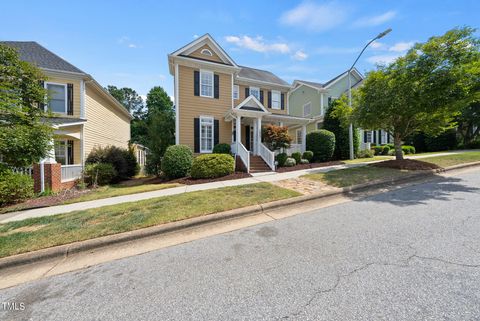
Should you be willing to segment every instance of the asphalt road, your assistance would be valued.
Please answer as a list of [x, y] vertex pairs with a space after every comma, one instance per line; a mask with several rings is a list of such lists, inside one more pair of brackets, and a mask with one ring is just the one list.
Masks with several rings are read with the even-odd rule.
[[96, 266], [83, 270], [36, 281], [0, 291], [0, 302], [16, 302], [25, 304], [25, 311], [0, 312], [0, 320], [136, 320], [273, 320], [280, 319], [303, 320], [480, 320], [480, 170], [452, 177], [444, 177], [432, 182], [402, 189], [248, 228]]

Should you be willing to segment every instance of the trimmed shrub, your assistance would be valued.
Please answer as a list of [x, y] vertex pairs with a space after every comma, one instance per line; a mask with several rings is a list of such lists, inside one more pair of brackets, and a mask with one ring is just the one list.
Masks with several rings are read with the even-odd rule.
[[403, 150], [404, 154], [415, 154], [415, 148], [414, 146], [404, 145], [402, 147], [402, 152]]
[[279, 153], [275, 158], [277, 162], [278, 167], [282, 167], [285, 166], [285, 162], [288, 157], [289, 156], [285, 153]]
[[449, 150], [456, 149], [457, 145], [456, 129], [450, 129], [434, 137], [425, 134], [421, 132], [417, 133], [410, 137], [405, 140], [406, 145], [413, 145], [417, 152], [429, 152]]
[[214, 146], [213, 151], [214, 154], [231, 154], [231, 147], [229, 144], [223, 143], [222, 144], [218, 144]]
[[288, 157], [285, 162], [284, 166], [287, 167], [291, 167], [296, 165], [296, 162], [294, 158]]
[[300, 162], [300, 164], [309, 164], [309, 161], [306, 159], [301, 159]]
[[473, 141], [472, 141], [464, 145], [464, 148], [471, 149], [480, 149], [480, 139], [478, 139]]
[[[396, 156], [396, 154], [395, 149], [392, 149], [390, 150], [388, 155], [391, 156]], [[405, 155], [405, 153], [402, 149], [402, 154]]]
[[95, 163], [93, 164], [88, 164], [86, 165], [84, 174], [85, 178], [85, 182], [89, 185], [94, 185], [92, 186], [99, 185], [97, 186], [107, 185], [111, 183], [117, 176], [117, 172], [112, 164], [106, 163]]
[[191, 177], [196, 179], [201, 178], [213, 178], [222, 177], [234, 173], [234, 159], [231, 155], [223, 154], [207, 154], [205, 155], [201, 155], [197, 157], [193, 160], [191, 171]]
[[169, 147], [168, 147], [166, 151], [162, 160], [161, 167], [164, 174], [169, 178], [178, 178], [187, 176], [191, 170], [193, 158], [193, 154], [191, 150], [188, 146], [184, 145], [174, 145]]
[[299, 152], [295, 152], [291, 154], [291, 157], [295, 159], [296, 163], [299, 164], [301, 159], [302, 159], [302, 154]]
[[383, 146], [377, 145], [379, 146], [375, 146], [373, 147], [374, 155], [381, 155], [383, 151]]
[[8, 169], [0, 171], [0, 206], [14, 203], [33, 197], [34, 193], [33, 186], [33, 180], [30, 176], [22, 174], [16, 173]]
[[138, 174], [139, 168], [135, 155], [132, 149], [124, 149], [114, 146], [109, 146], [105, 147], [94, 147], [88, 156], [86, 160], [86, 164], [91, 164], [102, 163], [111, 164], [114, 168], [116, 172], [116, 176], [112, 180], [112, 182], [118, 182], [118, 181], [130, 178]]
[[310, 132], [306, 137], [306, 149], [312, 151], [314, 155], [312, 160], [321, 162], [330, 160], [332, 158], [335, 148], [335, 135], [331, 132], [327, 130], [322, 129], [317, 131]]
[[383, 146], [383, 148], [381, 154], [384, 155], [388, 155], [389, 151], [390, 151], [390, 147], [387, 145]]
[[314, 155], [312, 151], [311, 151], [308, 150], [303, 153], [302, 158], [308, 160], [310, 163], [312, 160]]
[[357, 152], [357, 158], [372, 158], [374, 157], [374, 153], [373, 151], [368, 149], [364, 149]]

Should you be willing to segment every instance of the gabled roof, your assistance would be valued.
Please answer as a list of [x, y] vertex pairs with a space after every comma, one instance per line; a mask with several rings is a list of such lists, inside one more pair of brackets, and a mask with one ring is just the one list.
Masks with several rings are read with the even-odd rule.
[[252, 95], [248, 97], [239, 104], [233, 109], [237, 110], [241, 110], [256, 111], [261, 112], [270, 113], [256, 97]]
[[271, 72], [263, 70], [248, 67], [244, 66], [239, 66], [241, 69], [239, 73], [238, 72], [238, 77], [246, 79], [250, 79], [250, 80], [263, 82], [285, 86], [291, 86], [287, 82], [283, 80]]
[[206, 44], [217, 54], [224, 63], [224, 64], [232, 66], [237, 67], [236, 63], [234, 61], [223, 49], [213, 38], [210, 34], [207, 33], [200, 37], [199, 37], [186, 45], [171, 53], [169, 56], [187, 56], [202, 46]]
[[315, 89], [323, 89], [323, 84], [316, 82], [307, 81], [301, 80], [294, 80], [293, 85], [295, 88], [298, 85], [302, 85], [302, 84], [306, 85]]
[[[348, 75], [348, 71], [349, 70], [345, 71], [328, 81], [323, 85], [325, 89], [326, 88], [327, 88], [335, 83], [342, 78]], [[353, 68], [351, 73], [354, 74], [356, 74], [360, 81], [364, 79], [364, 76], [355, 68]], [[353, 88], [353, 85], [352, 86]]]
[[26, 61], [35, 65], [41, 68], [52, 70], [77, 73], [82, 74], [87, 74], [81, 70], [34, 41], [0, 41], [0, 44], [6, 45], [15, 48], [18, 52], [21, 60]]

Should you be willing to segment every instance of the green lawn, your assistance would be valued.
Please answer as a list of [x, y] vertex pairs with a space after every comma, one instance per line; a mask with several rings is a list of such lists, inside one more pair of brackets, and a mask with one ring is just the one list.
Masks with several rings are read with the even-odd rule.
[[378, 155], [380, 156], [375, 156], [371, 158], [359, 158], [351, 160], [345, 160], [341, 161], [347, 164], [353, 164], [366, 162], [370, 162], [384, 160], [389, 160], [395, 158], [392, 156], [382, 156]]
[[363, 167], [346, 168], [348, 169], [337, 170], [324, 173], [310, 174], [302, 176], [304, 178], [321, 181], [326, 184], [337, 187], [345, 187], [365, 183], [374, 180], [390, 177], [399, 177], [407, 174], [410, 172], [393, 169], [369, 166], [361, 166]]
[[460, 164], [473, 162], [480, 161], [480, 152], [464, 152], [464, 153], [433, 157], [424, 158], [418, 159], [421, 161], [433, 163], [441, 167], [446, 167]]
[[46, 217], [34, 218], [16, 222], [0, 224], [0, 257], [3, 257], [44, 248], [133, 230], [180, 220], [271, 201], [299, 196], [300, 193], [266, 183], [248, 185], [193, 192], [141, 201], [116, 205]]
[[133, 186], [118, 185], [114, 185], [104, 186], [100, 187], [89, 193], [82, 195], [78, 197], [66, 200], [61, 204], [68, 204], [80, 202], [100, 199], [112, 197], [126, 195], [152, 191], [165, 189], [180, 186], [180, 184], [147, 184], [143, 185]]

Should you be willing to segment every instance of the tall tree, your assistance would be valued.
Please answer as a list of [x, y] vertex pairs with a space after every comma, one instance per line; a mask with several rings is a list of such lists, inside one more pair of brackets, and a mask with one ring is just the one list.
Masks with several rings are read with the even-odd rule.
[[146, 142], [146, 146], [150, 149], [150, 153], [147, 159], [147, 171], [153, 174], [159, 174], [161, 165], [161, 160], [168, 146], [175, 144], [175, 115], [172, 102], [169, 96], [162, 87], [156, 86], [151, 89], [147, 96], [146, 105], [147, 103], [147, 128], [148, 142]]
[[46, 91], [41, 83], [46, 79], [41, 71], [36, 67], [26, 62], [20, 60], [19, 56], [15, 49], [4, 45], [0, 45], [0, 153], [4, 162], [12, 166], [28, 166], [46, 156], [51, 148], [50, 144], [54, 130], [48, 122], [49, 113], [45, 113], [41, 107], [46, 101]]
[[377, 66], [377, 70], [370, 72], [359, 90], [358, 100], [353, 109], [352, 120], [364, 129], [383, 128], [393, 135], [396, 155], [396, 159], [403, 159], [401, 146], [404, 139], [408, 136], [419, 131], [434, 135], [454, 125], [452, 122], [467, 101], [478, 95], [478, 84], [480, 80], [480, 67], [479, 40], [474, 34], [475, 30], [471, 28], [452, 29], [440, 37], [431, 37], [426, 43], [418, 43], [404, 56], [399, 58], [388, 66]]

